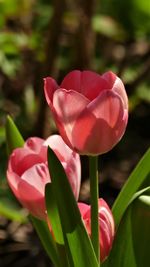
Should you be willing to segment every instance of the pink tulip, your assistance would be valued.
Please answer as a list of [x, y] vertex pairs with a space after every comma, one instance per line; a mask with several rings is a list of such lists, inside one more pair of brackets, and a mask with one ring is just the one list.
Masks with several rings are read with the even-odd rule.
[[[105, 260], [109, 254], [109, 253], [111, 249], [114, 237], [115, 229], [114, 225], [114, 221], [113, 216], [106, 202], [101, 198], [99, 201], [98, 206], [99, 204], [99, 212], [98, 210], [99, 216], [100, 230], [99, 230], [100, 250], [100, 258], [101, 262]], [[89, 205], [82, 203], [78, 203], [78, 207], [79, 207], [82, 218], [89, 236], [91, 236], [91, 227], [90, 212], [91, 208]]]
[[105, 72], [102, 76], [90, 71], [83, 71], [75, 70], [66, 75], [59, 87], [55, 80], [50, 77], [44, 79], [45, 82], [44, 89], [47, 102], [54, 116], [57, 126], [62, 137], [68, 146], [78, 153], [92, 155], [102, 154], [112, 149], [112, 147], [118, 143], [125, 131], [128, 118], [128, 100], [124, 86], [121, 80], [112, 72]]
[[56, 154], [63, 166], [67, 175], [76, 199], [77, 199], [79, 194], [81, 174], [80, 159], [78, 154], [74, 152], [67, 146], [59, 135], [51, 135], [46, 141], [40, 138], [34, 137], [30, 138], [25, 142], [24, 147], [15, 149], [11, 155], [9, 159], [7, 174], [8, 183], [16, 197], [24, 207], [25, 207], [29, 210], [31, 214], [41, 219], [46, 219], [46, 212], [44, 196], [45, 192], [45, 187], [46, 183], [50, 182], [50, 177], [48, 169], [47, 158], [47, 146], [50, 146]]

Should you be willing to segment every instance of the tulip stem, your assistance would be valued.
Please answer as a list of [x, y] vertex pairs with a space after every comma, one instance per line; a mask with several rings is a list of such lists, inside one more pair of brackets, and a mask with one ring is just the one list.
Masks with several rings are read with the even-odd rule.
[[98, 188], [98, 158], [97, 156], [93, 157], [94, 156], [89, 156], [89, 166], [90, 184], [91, 203], [91, 238], [93, 246], [98, 262], [100, 262], [99, 257], [100, 259], [100, 251], [99, 234], [99, 230], [98, 211], [98, 199], [99, 195]]

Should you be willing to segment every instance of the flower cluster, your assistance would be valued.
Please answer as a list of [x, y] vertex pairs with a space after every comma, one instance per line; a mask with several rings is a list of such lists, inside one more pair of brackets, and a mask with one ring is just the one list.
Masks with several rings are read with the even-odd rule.
[[[15, 149], [10, 156], [8, 164], [7, 177], [8, 183], [16, 197], [24, 207], [28, 209], [33, 216], [46, 221], [47, 217], [45, 199], [45, 185], [51, 182], [51, 176], [48, 169], [47, 156], [47, 147], [49, 146], [55, 152], [63, 167], [69, 181], [76, 200], [78, 200], [81, 180], [81, 167], [79, 154], [96, 155], [105, 153], [113, 148], [119, 141], [124, 134], [128, 118], [128, 101], [124, 86], [121, 80], [113, 72], [107, 72], [101, 76], [91, 71], [85, 71], [81, 72], [76, 70], [71, 72], [65, 77], [60, 86], [58, 86], [55, 80], [50, 77], [45, 78], [45, 83], [44, 88], [46, 99], [55, 119], [60, 135], [52, 135], [46, 140], [36, 137], [28, 138], [23, 147]], [[98, 203], [99, 209], [98, 208], [99, 229], [100, 257], [102, 262], [107, 257], [111, 249], [115, 231], [113, 216], [107, 204], [103, 199], [99, 199]], [[78, 205], [87, 233], [91, 236], [91, 206], [79, 202]]]

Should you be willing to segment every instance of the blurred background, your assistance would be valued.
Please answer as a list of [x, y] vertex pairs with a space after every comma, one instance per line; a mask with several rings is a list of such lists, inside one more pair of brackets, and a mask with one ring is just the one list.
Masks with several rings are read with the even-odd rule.
[[[99, 158], [100, 195], [112, 205], [122, 186], [133, 169], [150, 144], [150, 0], [144, 0], [75, 0], [0, 0], [0, 267], [30, 267], [34, 264], [38, 267], [50, 266], [49, 262], [31, 225], [27, 219], [27, 212], [20, 207], [8, 188], [6, 180], [7, 159], [4, 128], [7, 114], [11, 115], [19, 129], [25, 139], [30, 136], [46, 137], [57, 131], [43, 95], [43, 77], [50, 76], [54, 77], [59, 83], [67, 72], [74, 69], [87, 69], [102, 73], [109, 70], [113, 71], [124, 81], [129, 99], [130, 110], [128, 126], [124, 137], [118, 145], [109, 153]], [[80, 200], [89, 202], [89, 186], [87, 157], [82, 157], [83, 174]]]

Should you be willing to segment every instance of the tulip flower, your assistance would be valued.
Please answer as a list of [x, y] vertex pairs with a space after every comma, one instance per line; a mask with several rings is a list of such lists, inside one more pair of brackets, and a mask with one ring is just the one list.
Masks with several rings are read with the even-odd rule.
[[125, 89], [121, 79], [116, 76], [113, 72], [106, 72], [101, 76], [98, 74], [91, 71], [83, 71], [75, 70], [66, 75], [59, 87], [53, 78], [49, 77], [44, 79], [44, 89], [47, 102], [54, 116], [55, 121], [61, 135], [67, 145], [75, 151], [81, 154], [96, 155], [105, 153], [113, 148], [113, 146], [117, 144], [125, 132], [128, 118], [128, 101]]
[[72, 188], [74, 195], [77, 200], [79, 194], [81, 174], [80, 163], [80, 159], [78, 154], [73, 151], [67, 146], [59, 135], [51, 135], [46, 141], [40, 138], [34, 137], [27, 139], [23, 147], [15, 149], [10, 156], [8, 164], [7, 177], [8, 183], [13, 192], [16, 197], [24, 207], [28, 209], [31, 214], [41, 219], [46, 219], [46, 210], [44, 197], [45, 191], [45, 185], [50, 182], [50, 175], [48, 170], [47, 155], [47, 146], [50, 146], [51, 148], [56, 154], [63, 166]]
[[[100, 228], [99, 231], [100, 252], [100, 259], [102, 263], [107, 257], [108, 256], [111, 249], [114, 237], [115, 229], [114, 225], [114, 221], [112, 213], [107, 204], [101, 197], [98, 201], [98, 207], [99, 205], [98, 214]], [[78, 203], [78, 205], [84, 224], [89, 235], [90, 237], [91, 235], [91, 217], [90, 219], [91, 208], [89, 205], [82, 203]]]

